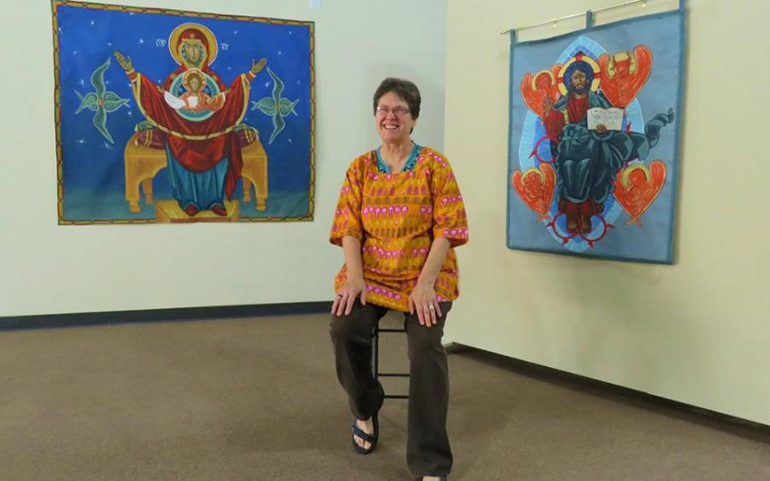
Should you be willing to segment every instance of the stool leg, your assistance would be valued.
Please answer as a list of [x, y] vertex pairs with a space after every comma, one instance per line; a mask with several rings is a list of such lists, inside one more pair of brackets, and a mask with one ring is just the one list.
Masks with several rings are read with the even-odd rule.
[[251, 193], [252, 183], [247, 177], [243, 176], [242, 179], [243, 195], [243, 199], [244, 203], [247, 203], [251, 201]]
[[142, 187], [145, 197], [145, 203], [149, 204], [153, 203], [153, 179], [154, 178], [150, 177], [145, 179], [141, 182]]
[[[373, 368], [376, 378], [383, 377], [394, 377], [409, 378], [411, 374], [407, 373], [396, 373], [380, 372], [378, 365], [378, 360], [375, 368]], [[377, 326], [377, 333], [376, 331], [377, 339], [380, 332], [389, 333], [406, 333], [406, 328], [398, 329], [388, 329], [390, 328], [381, 329]], [[383, 396], [387, 399], [409, 399], [409, 395], [398, 395], [386, 394]], [[373, 362], [373, 366], [375, 366], [375, 362]]]
[[379, 375], [378, 368], [378, 358], [379, 336], [379, 328], [376, 324], [373, 330], [372, 349], [372, 372], [374, 379], [378, 380]]

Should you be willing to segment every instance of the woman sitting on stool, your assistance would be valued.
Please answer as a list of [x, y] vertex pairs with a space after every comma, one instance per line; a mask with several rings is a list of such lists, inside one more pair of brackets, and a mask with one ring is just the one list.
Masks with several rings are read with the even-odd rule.
[[371, 357], [373, 328], [389, 310], [404, 312], [410, 365], [407, 462], [411, 472], [426, 481], [444, 479], [450, 472], [453, 460], [446, 429], [448, 401], [448, 375], [446, 354], [441, 341], [447, 314], [458, 295], [458, 267], [453, 247], [466, 243], [468, 238], [467, 218], [458, 186], [447, 159], [438, 151], [415, 144], [410, 138], [420, 112], [420, 92], [411, 81], [389, 78], [381, 83], [374, 94], [373, 105], [376, 129], [382, 140], [381, 146], [356, 158], [348, 168], [336, 209], [330, 241], [343, 247], [346, 263], [335, 279], [336, 296], [332, 308], [331, 335], [335, 351], [338, 379], [347, 393], [355, 421], [352, 427], [353, 448], [360, 454], [369, 454], [375, 449], [379, 435], [378, 412], [384, 401], [383, 387], [372, 375]]

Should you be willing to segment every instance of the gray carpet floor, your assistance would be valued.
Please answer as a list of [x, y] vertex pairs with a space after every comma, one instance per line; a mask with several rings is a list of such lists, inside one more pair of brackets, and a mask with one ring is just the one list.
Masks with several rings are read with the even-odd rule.
[[[400, 480], [411, 480], [405, 461], [406, 401], [389, 399], [381, 412], [381, 438], [377, 453], [363, 458], [350, 449], [349, 416], [344, 395], [336, 382], [328, 332], [328, 315], [308, 315], [245, 319], [111, 325], [56, 329], [0, 332], [0, 481], [103, 481]], [[724, 423], [592, 387], [526, 372], [504, 358], [475, 350], [459, 350], [450, 354], [451, 395], [449, 429], [456, 465], [450, 480], [587, 480], [770, 481], [770, 439], [766, 431]], [[403, 334], [381, 335], [381, 369], [396, 371], [407, 369]], [[388, 380], [386, 390], [394, 394], [405, 389], [405, 380]], [[397, 318], [389, 317], [383, 322], [398, 323]]]

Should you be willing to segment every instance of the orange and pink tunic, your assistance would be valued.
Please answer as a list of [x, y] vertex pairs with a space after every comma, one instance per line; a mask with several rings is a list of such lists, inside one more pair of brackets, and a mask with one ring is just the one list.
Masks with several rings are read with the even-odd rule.
[[[375, 151], [359, 156], [349, 166], [340, 194], [331, 231], [330, 242], [341, 247], [344, 236], [352, 236], [361, 240], [364, 281], [367, 288], [367, 302], [403, 312], [409, 311], [408, 298], [415, 286], [433, 241], [436, 237], [444, 237], [451, 243], [434, 288], [439, 302], [453, 301], [459, 296], [457, 259], [453, 248], [468, 242], [467, 216], [457, 182], [446, 158], [440, 152], [423, 147], [418, 150], [414, 169], [393, 174], [384, 172], [379, 168]], [[347, 278], [347, 269], [344, 265], [335, 279], [335, 291], [343, 286]]]

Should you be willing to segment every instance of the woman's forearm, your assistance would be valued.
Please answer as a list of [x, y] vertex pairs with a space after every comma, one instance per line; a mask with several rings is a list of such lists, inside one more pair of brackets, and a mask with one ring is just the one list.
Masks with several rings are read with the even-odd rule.
[[351, 236], [345, 236], [342, 241], [345, 260], [349, 279], [357, 279], [363, 282], [363, 274], [361, 250], [361, 243], [358, 238]]
[[418, 283], [426, 284], [433, 287], [443, 264], [450, 246], [450, 242], [445, 238], [441, 237], [437, 237], [433, 241], [425, 263], [418, 278]]

